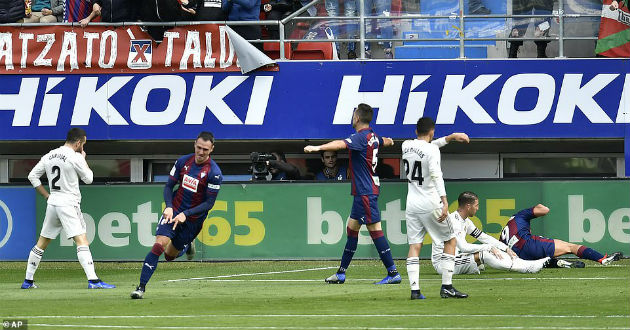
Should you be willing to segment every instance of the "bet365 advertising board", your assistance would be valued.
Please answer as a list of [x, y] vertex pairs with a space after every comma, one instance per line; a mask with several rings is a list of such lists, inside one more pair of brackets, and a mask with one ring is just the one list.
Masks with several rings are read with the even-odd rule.
[[[305, 183], [299, 184], [275, 183], [251, 184], [224, 184], [213, 209], [205, 220], [203, 229], [196, 241], [198, 259], [242, 259], [339, 258], [345, 243], [345, 228], [352, 201], [349, 183]], [[457, 208], [457, 194], [466, 190], [475, 191], [480, 197], [480, 210], [472, 220], [482, 230], [497, 238], [511, 215], [522, 209], [542, 202], [552, 210], [547, 216], [532, 221], [532, 233], [590, 246], [604, 253], [618, 251], [630, 254], [630, 180], [584, 181], [502, 181], [447, 182], [447, 189], [451, 212]], [[93, 255], [96, 260], [142, 260], [153, 244], [156, 225], [163, 207], [162, 185], [116, 185], [112, 186], [86, 186], [82, 188], [83, 197], [82, 208]], [[0, 260], [22, 260], [26, 258], [41, 228], [46, 205], [42, 197], [36, 197], [32, 187], [1, 187], [0, 192]], [[404, 258], [408, 252], [405, 221], [406, 182], [384, 182], [382, 188], [379, 203], [384, 231], [395, 258]], [[76, 251], [72, 241], [64, 237], [62, 231], [62, 237], [52, 242], [44, 254], [46, 259], [76, 260]], [[379, 258], [368, 233], [362, 230], [356, 256], [363, 258]], [[426, 238], [421, 256], [428, 257], [430, 252], [430, 238]]]

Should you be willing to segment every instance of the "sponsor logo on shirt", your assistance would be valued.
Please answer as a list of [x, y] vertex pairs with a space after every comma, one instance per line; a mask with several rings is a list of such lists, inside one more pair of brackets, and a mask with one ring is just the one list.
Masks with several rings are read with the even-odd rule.
[[208, 184], [208, 188], [211, 189], [219, 190], [220, 189], [220, 185], [210, 184]]
[[197, 192], [198, 184], [199, 184], [199, 180], [188, 175], [184, 175], [182, 183], [182, 186], [186, 189], [192, 192]]

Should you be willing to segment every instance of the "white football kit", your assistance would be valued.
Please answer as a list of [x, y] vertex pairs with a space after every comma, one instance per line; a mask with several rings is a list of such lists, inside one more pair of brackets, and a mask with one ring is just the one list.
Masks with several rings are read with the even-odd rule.
[[[479, 274], [483, 268], [479, 268], [474, 258], [474, 253], [479, 253], [479, 258], [482, 264], [486, 263], [493, 268], [504, 270], [510, 270], [525, 273], [534, 273], [539, 271], [543, 267], [546, 260], [542, 259], [531, 261], [526, 261], [516, 257], [513, 259], [507, 253], [508, 246], [477, 228], [469, 218], [463, 218], [456, 210], [448, 216], [455, 233], [457, 244], [455, 255], [455, 263], [454, 274]], [[436, 271], [441, 275], [442, 269], [440, 265], [443, 252], [443, 242], [437, 241], [432, 242], [432, 250], [431, 261]], [[468, 243], [466, 239], [467, 234], [472, 236], [484, 244], [476, 244]], [[490, 252], [492, 246], [499, 250], [500, 259]]]
[[86, 185], [93, 182], [93, 173], [88, 166], [84, 157], [67, 146], [62, 146], [45, 154], [27, 176], [34, 188], [42, 184], [40, 178], [45, 172], [49, 183], [50, 195], [48, 199], [46, 213], [42, 229], [41, 236], [52, 239], [56, 238], [63, 227], [68, 239], [86, 232], [86, 226], [80, 209], [81, 195], [79, 188], [79, 177]]
[[441, 168], [441, 158], [439, 148], [447, 143], [444, 137], [430, 143], [417, 139], [404, 141], [402, 145], [402, 157], [408, 182], [408, 190], [406, 206], [406, 220], [408, 240], [409, 244], [417, 244], [422, 242], [426, 233], [430, 234], [434, 241], [447, 241], [454, 237], [454, 232], [449, 219], [438, 223], [438, 219], [442, 211], [442, 202], [440, 197], [446, 195]]

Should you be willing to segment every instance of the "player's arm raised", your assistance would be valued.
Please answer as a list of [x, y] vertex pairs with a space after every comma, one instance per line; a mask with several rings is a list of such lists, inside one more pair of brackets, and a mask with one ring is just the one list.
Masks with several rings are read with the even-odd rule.
[[32, 185], [41, 196], [48, 200], [49, 194], [46, 190], [41, 183], [40, 177], [45, 173], [45, 167], [43, 161], [40, 160], [33, 169], [29, 172], [28, 178]]
[[304, 148], [304, 152], [306, 153], [310, 153], [324, 151], [334, 151], [344, 149], [348, 148], [347, 147], [347, 143], [342, 140], [335, 140], [318, 146], [308, 145]]
[[453, 141], [464, 143], [468, 143], [471, 141], [466, 133], [461, 133], [457, 132], [431, 141], [431, 143], [441, 148], [445, 146], [449, 143]]
[[81, 150], [81, 153], [77, 152], [72, 164], [74, 168], [83, 182], [90, 185], [93, 181], [93, 171], [89, 167], [86, 160], [86, 156], [85, 151]]
[[390, 138], [386, 137], [384, 137], [382, 138], [383, 142], [383, 146], [386, 147], [393, 146], [394, 144], [394, 140]]

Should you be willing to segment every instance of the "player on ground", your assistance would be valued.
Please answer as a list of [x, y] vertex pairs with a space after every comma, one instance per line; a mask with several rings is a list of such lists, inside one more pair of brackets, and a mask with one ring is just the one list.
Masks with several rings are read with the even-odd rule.
[[347, 239], [340, 266], [337, 272], [324, 280], [328, 283], [341, 284], [345, 282], [347, 269], [357, 248], [359, 229], [365, 224], [382, 261], [387, 270], [388, 274], [384, 279], [374, 284], [397, 284], [401, 282], [401, 277], [394, 263], [389, 245], [381, 229], [380, 211], [378, 207], [379, 179], [375, 172], [377, 165], [377, 156], [381, 146], [392, 146], [394, 143], [392, 139], [378, 137], [369, 126], [373, 116], [373, 110], [369, 105], [361, 103], [354, 110], [352, 124], [357, 133], [344, 140], [337, 140], [318, 146], [305, 146], [304, 151], [308, 153], [324, 151], [334, 151], [348, 148], [349, 152], [349, 165], [352, 188], [351, 194], [355, 196], [347, 228]]
[[[548, 257], [553, 258], [567, 254], [574, 254], [580, 258], [592, 260], [600, 263], [606, 265], [618, 260], [623, 256], [620, 252], [616, 252], [610, 255], [604, 255], [592, 249], [585, 246], [566, 242], [558, 239], [551, 239], [531, 234], [530, 223], [532, 219], [544, 216], [549, 212], [549, 208], [541, 204], [534, 206], [534, 207], [522, 210], [511, 217], [507, 224], [503, 229], [500, 237], [501, 241], [509, 247], [521, 258], [525, 260], [533, 260]], [[584, 262], [578, 261], [568, 267], [584, 268]], [[551, 259], [557, 263], [556, 267], [567, 267], [560, 263], [564, 260]]]
[[[402, 147], [402, 157], [408, 181], [408, 190], [406, 206], [406, 220], [409, 249], [407, 261], [407, 268], [411, 290], [411, 299], [424, 299], [419, 287], [419, 256], [423, 240], [427, 231], [435, 241], [444, 241], [442, 259], [440, 263], [442, 270], [442, 283], [440, 294], [441, 298], [466, 298], [467, 294], [458, 291], [452, 285], [452, 280], [455, 264], [455, 255], [456, 241], [454, 232], [448, 216], [448, 203], [441, 168], [441, 159], [439, 146], [445, 144], [440, 138], [433, 143], [435, 124], [431, 118], [423, 117], [417, 121], [416, 129], [417, 139], [403, 141]], [[468, 137], [463, 133], [462, 142], [468, 142]]]
[[[194, 144], [194, 153], [183, 156], [176, 161], [164, 189], [164, 199], [166, 207], [158, 224], [155, 243], [143, 262], [139, 285], [131, 294], [131, 298], [136, 299], [143, 298], [146, 287], [158, 264], [159, 257], [164, 253], [166, 261], [171, 261], [187, 252], [190, 260], [194, 254], [194, 241], [201, 229], [208, 212], [213, 206], [217, 197], [223, 177], [218, 166], [209, 156], [214, 147], [214, 138], [211, 132], [200, 132]], [[174, 192], [175, 185], [180, 185]]]
[[[45, 154], [27, 176], [29, 180], [38, 193], [42, 195], [47, 201], [46, 213], [39, 239], [29, 254], [26, 272], [26, 277], [21, 287], [23, 289], [38, 288], [33, 282], [33, 278], [44, 252], [51, 240], [56, 238], [63, 227], [68, 238], [73, 238], [77, 246], [77, 257], [88, 279], [88, 289], [110, 289], [116, 287], [100, 280], [95, 272], [93, 261], [86, 235], [86, 227], [80, 207], [81, 195], [79, 188], [79, 177], [85, 184], [91, 184], [93, 180], [93, 174], [85, 159], [86, 155], [84, 148], [86, 141], [86, 132], [80, 128], [73, 128], [68, 131], [65, 144]], [[45, 172], [48, 179], [50, 193], [43, 187], [40, 178]]]
[[[470, 219], [475, 215], [479, 208], [479, 199], [475, 193], [468, 191], [461, 193], [458, 198], [458, 209], [454, 212], [449, 214], [449, 218], [453, 227], [457, 241], [454, 274], [479, 274], [484, 264], [496, 269], [527, 273], [535, 273], [541, 270], [549, 259], [548, 257], [536, 260], [524, 260], [517, 257], [515, 253], [504, 244], [493, 237], [484, 233], [476, 227]], [[443, 248], [443, 242], [435, 241], [432, 245], [432, 263], [437, 273], [442, 274], [441, 260]], [[479, 240], [482, 244], [471, 244], [466, 241], [466, 234]]]

